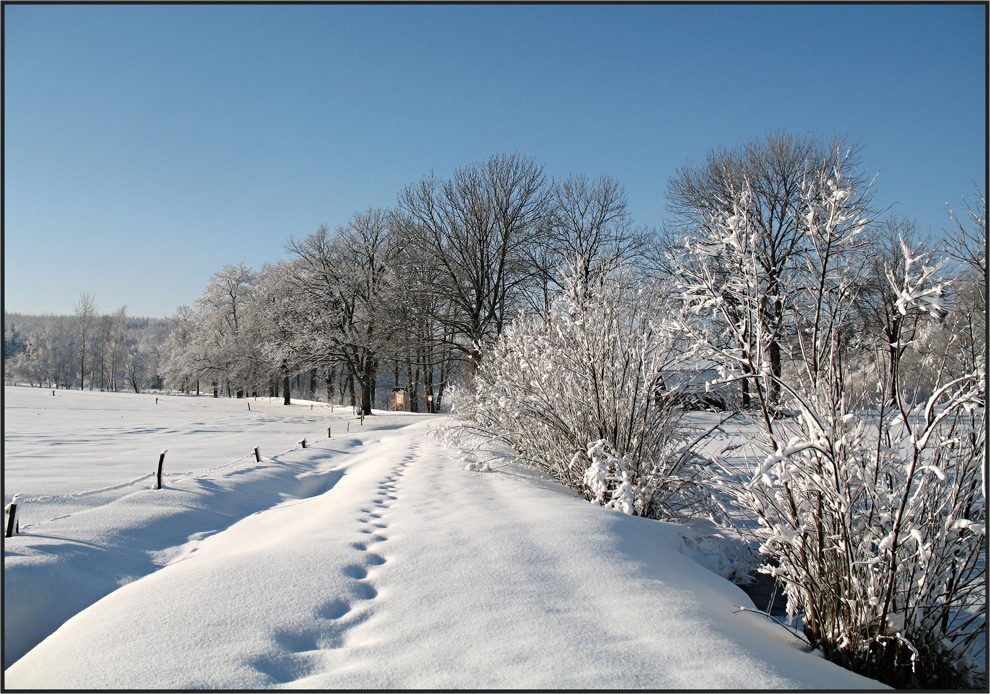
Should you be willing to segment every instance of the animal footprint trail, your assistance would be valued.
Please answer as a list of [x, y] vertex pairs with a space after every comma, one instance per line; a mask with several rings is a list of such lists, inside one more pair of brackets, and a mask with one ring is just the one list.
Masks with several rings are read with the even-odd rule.
[[266, 675], [274, 684], [283, 684], [307, 677], [326, 668], [326, 659], [333, 652], [340, 652], [348, 647], [354, 629], [373, 617], [375, 602], [380, 599], [380, 592], [375, 580], [375, 573], [388, 562], [387, 553], [383, 551], [389, 540], [389, 510], [395, 503], [401, 503], [401, 485], [408, 466], [416, 460], [416, 451], [412, 451], [376, 486], [374, 496], [367, 505], [359, 508], [356, 531], [360, 538], [348, 544], [349, 550], [357, 553], [355, 560], [339, 569], [348, 580], [344, 589], [315, 608], [313, 615], [317, 623], [313, 628], [276, 632], [274, 637], [282, 652], [277, 656], [270, 655], [253, 663], [255, 668]]
[[[375, 552], [369, 551], [366, 543], [354, 542], [350, 546], [361, 554], [359, 560], [342, 568], [343, 574], [352, 581], [341, 594], [335, 596], [315, 608], [313, 615], [317, 622], [315, 626], [300, 629], [276, 631], [273, 636], [281, 651], [276, 655], [270, 654], [253, 662], [252, 666], [267, 677], [274, 684], [284, 684], [301, 679], [325, 669], [325, 662], [328, 652], [338, 651], [347, 647], [349, 634], [354, 628], [367, 621], [373, 613], [369, 605], [379, 597], [379, 592], [370, 579], [370, 572], [388, 562], [386, 558]], [[385, 541], [385, 537], [375, 536], [370, 541]]]
[[386, 533], [389, 526], [384, 514], [389, 505], [398, 500], [396, 477], [379, 484], [377, 497], [369, 504], [359, 509], [357, 533], [361, 536], [359, 540], [349, 543], [349, 550], [358, 553], [354, 560], [339, 569], [348, 580], [344, 588], [314, 609], [313, 616], [316, 622], [315, 626], [298, 629], [277, 631], [272, 635], [281, 650], [278, 654], [270, 654], [253, 662], [252, 666], [267, 677], [273, 685], [290, 683], [326, 669], [326, 658], [347, 648], [354, 629], [369, 620], [374, 615], [374, 603], [379, 597], [379, 590], [374, 581], [374, 573], [388, 562], [387, 557], [378, 551], [389, 539]]

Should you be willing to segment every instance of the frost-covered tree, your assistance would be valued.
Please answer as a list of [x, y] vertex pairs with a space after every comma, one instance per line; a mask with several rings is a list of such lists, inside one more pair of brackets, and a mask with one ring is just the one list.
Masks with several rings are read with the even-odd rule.
[[190, 318], [190, 333], [188, 342], [181, 354], [172, 353], [173, 369], [183, 371], [193, 378], [210, 383], [215, 397], [223, 387], [231, 394], [233, 389], [241, 390], [263, 378], [258, 367], [260, 358], [255, 343], [256, 334], [253, 328], [250, 299], [256, 280], [255, 272], [241, 264], [234, 266], [229, 265], [214, 274], [202, 295], [195, 300], [193, 313]]
[[295, 346], [294, 340], [298, 332], [297, 298], [293, 290], [294, 286], [283, 264], [265, 266], [259, 274], [251, 297], [250, 308], [254, 320], [252, 324], [257, 333], [257, 347], [260, 353], [262, 367], [271, 377], [281, 381], [283, 405], [291, 405], [291, 377], [305, 369], [306, 364], [300, 362], [299, 353]]
[[[851, 366], [862, 374], [858, 383], [863, 390], [872, 392], [883, 383], [888, 387], [888, 392], [877, 392], [877, 397], [893, 404], [894, 393], [889, 389], [896, 380], [897, 374], [890, 371], [884, 379], [877, 380], [874, 365], [884, 363], [889, 370], [897, 369], [905, 375], [910, 371], [914, 382], [922, 389], [931, 386], [925, 380], [922, 368], [923, 352], [929, 341], [925, 339], [941, 318], [924, 313], [902, 314], [897, 305], [897, 289], [889, 282], [889, 268], [903, 267], [905, 247], [914, 248], [929, 244], [928, 240], [922, 238], [915, 221], [892, 214], [870, 232], [868, 252], [863, 252], [864, 273], [855, 293], [855, 307], [860, 320], [856, 328], [856, 347], [861, 364]], [[904, 335], [907, 339], [898, 339], [898, 335]]]
[[192, 338], [194, 315], [191, 307], [187, 305], [181, 305], [176, 310], [175, 314], [168, 319], [170, 330], [162, 348], [162, 373], [164, 380], [170, 387], [179, 389], [185, 393], [190, 392], [193, 383], [198, 381], [195, 375], [195, 369], [188, 359]]
[[16, 374], [40, 385], [47, 384], [51, 387], [69, 387], [73, 381], [74, 367], [76, 354], [74, 342], [76, 335], [68, 317], [64, 316], [44, 316], [41, 324], [26, 337], [24, 350], [17, 356], [14, 368]]
[[464, 421], [466, 430], [506, 445], [517, 457], [545, 471], [594, 502], [632, 514], [661, 518], [675, 517], [699, 498], [693, 454], [686, 442], [674, 434], [680, 410], [664, 388], [664, 373], [674, 368], [681, 353], [678, 331], [665, 318], [668, 308], [663, 291], [658, 286], [617, 269], [590, 287], [583, 283], [580, 267], [563, 279], [565, 291], [546, 317], [520, 315], [485, 353], [472, 382], [455, 394], [454, 413]]
[[947, 327], [951, 335], [960, 340], [963, 348], [960, 354], [963, 361], [959, 366], [960, 371], [982, 364], [986, 369], [987, 287], [987, 251], [986, 202], [984, 193], [978, 188], [970, 200], [964, 203], [965, 213], [961, 220], [950, 208], [949, 213], [954, 225], [945, 242], [945, 252], [953, 262], [958, 274], [953, 288], [955, 311], [950, 315]]
[[98, 341], [100, 352], [98, 358], [101, 365], [101, 386], [112, 391], [118, 390], [126, 381], [126, 365], [128, 355], [131, 351], [127, 333], [127, 319], [126, 306], [121, 306], [117, 311], [100, 317]]
[[13, 379], [20, 373], [27, 345], [18, 329], [15, 320], [5, 311], [4, 320], [4, 342], [3, 347], [4, 379]]
[[[972, 669], [985, 627], [985, 492], [981, 477], [985, 448], [985, 428], [978, 394], [986, 373], [979, 369], [958, 376], [946, 368], [956, 343], [946, 340], [927, 351], [927, 368], [934, 385], [930, 394], [918, 399], [919, 390], [899, 367], [876, 363], [874, 374], [882, 392], [891, 395], [872, 413], [862, 391], [849, 388], [841, 339], [854, 320], [857, 279], [848, 261], [866, 220], [838, 170], [830, 177], [804, 183], [800, 213], [806, 217], [807, 272], [794, 300], [802, 309], [799, 333], [800, 367], [779, 380], [767, 369], [761, 377], [775, 379], [793, 418], [773, 418], [764, 407], [761, 418], [767, 454], [748, 479], [739, 480], [729, 471], [716, 484], [737, 505], [753, 511], [761, 525], [752, 531], [770, 562], [764, 569], [783, 583], [790, 613], [801, 613], [807, 640], [833, 661], [895, 686], [950, 687], [972, 683]], [[895, 310], [906, 320], [895, 322], [893, 340], [911, 349], [919, 336], [911, 331], [920, 312], [939, 317], [947, 310], [942, 284], [937, 281], [938, 263], [929, 264], [915, 249], [904, 245], [902, 267], [886, 269]], [[739, 237], [745, 225], [735, 213], [721, 224]], [[893, 350], [890, 358], [899, 360], [905, 352]]]

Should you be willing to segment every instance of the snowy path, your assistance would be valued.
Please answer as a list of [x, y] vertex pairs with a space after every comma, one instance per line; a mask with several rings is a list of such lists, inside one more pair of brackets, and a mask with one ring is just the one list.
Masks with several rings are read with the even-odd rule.
[[[313, 484], [296, 483], [282, 502], [251, 512], [212, 534], [188, 533], [188, 541], [153, 555], [161, 567], [119, 588], [77, 615], [5, 671], [7, 688], [254, 688], [279, 686], [309, 688], [704, 688], [708, 689], [871, 688], [879, 686], [797, 649], [793, 638], [754, 614], [736, 613], [733, 604], [751, 605], [741, 590], [680, 554], [678, 528], [594, 507], [558, 487], [510, 469], [477, 473], [426, 435], [436, 418], [384, 415], [368, 419], [364, 431], [279, 455], [279, 463]], [[210, 492], [212, 504], [229, 492], [205, 489], [197, 479], [162, 490], [173, 498]], [[146, 489], [121, 501], [135, 504], [163, 498]]]

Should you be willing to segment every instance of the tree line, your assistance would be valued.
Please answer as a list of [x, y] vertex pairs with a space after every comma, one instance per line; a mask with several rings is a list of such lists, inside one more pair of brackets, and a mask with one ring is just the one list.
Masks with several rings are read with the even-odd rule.
[[[865, 180], [858, 147], [843, 140], [774, 132], [733, 149], [713, 149], [702, 164], [682, 166], [667, 182], [667, 217], [661, 230], [634, 226], [622, 184], [608, 176], [551, 178], [537, 162], [520, 154], [497, 155], [457, 169], [448, 179], [429, 173], [399, 192], [393, 209], [364, 209], [334, 231], [324, 225], [307, 236], [286, 241], [287, 259], [256, 270], [232, 264], [215, 273], [200, 298], [142, 336], [127, 326], [126, 309], [98, 317], [93, 297], [82, 294], [74, 315], [54, 319], [20, 337], [15, 316], [5, 321], [5, 373], [33, 381], [105, 388], [171, 387], [186, 391], [290, 397], [293, 388], [309, 397], [347, 399], [367, 413], [388, 400], [377, 391], [382, 382], [405, 388], [412, 411], [437, 410], [446, 403], [447, 387], [460, 375], [474, 373], [489, 347], [518, 315], [547, 316], [574, 272], [586, 287], [621, 266], [647, 280], [661, 280], [670, 287], [687, 278], [718, 294], [721, 319], [706, 322], [694, 342], [719, 340], [738, 353], [731, 365], [739, 377], [729, 400], [746, 409], [762, 398], [772, 408], [780, 398], [777, 384], [786, 369], [795, 368], [806, 311], [795, 288], [807, 271], [809, 244], [804, 221], [794, 215], [814, 177], [840, 166], [856, 199], [846, 202], [863, 215], [848, 269], [856, 296], [839, 338], [849, 373], [881, 356], [889, 367], [919, 372], [918, 387], [924, 387], [924, 359], [892, 338], [902, 329], [947, 335], [968, 345], [960, 357], [974, 365], [985, 342], [985, 242], [979, 230], [985, 202], [979, 191], [961, 221], [950, 211], [955, 227], [939, 245], [924, 237], [913, 220], [872, 208], [872, 186]], [[954, 311], [932, 321], [909, 320], [895, 308], [885, 270], [903, 256], [901, 239], [941, 254], [958, 277], [952, 287]], [[743, 193], [752, 234], [750, 296], [731, 286], [746, 274], [740, 250], [732, 247], [717, 215], [732, 212]], [[770, 379], [751, 378], [764, 355]]]
[[484, 357], [484, 351], [521, 312], [545, 313], [562, 282], [559, 270], [573, 255], [588, 258], [584, 271], [591, 276], [648, 251], [648, 231], [633, 228], [623, 188], [610, 176], [551, 179], [534, 160], [512, 153], [457, 169], [448, 180], [431, 173], [402, 190], [393, 209], [369, 208], [332, 231], [324, 225], [306, 237], [289, 239], [285, 247], [288, 258], [255, 271], [238, 264], [219, 270], [192, 307], [180, 307], [168, 345], [167, 382], [184, 390], [199, 386], [235, 394], [264, 392], [290, 398], [293, 375], [304, 374], [331, 399], [343, 395], [368, 415], [375, 404], [380, 381], [404, 388], [412, 411], [438, 411], [445, 404], [448, 387], [458, 375], [471, 374]]
[[4, 312], [4, 379], [9, 382], [15, 381], [54, 388], [87, 388], [91, 390], [130, 390], [159, 389], [165, 387], [162, 375], [164, 356], [162, 348], [172, 328], [170, 320], [127, 316], [126, 306], [111, 313], [100, 314], [92, 295], [82, 294], [72, 315], [28, 315]]
[[[863, 217], [852, 249], [842, 249], [856, 294], [840, 338], [849, 371], [885, 352], [886, 362], [919, 373], [918, 388], [925, 388], [922, 358], [890, 340], [906, 318], [893, 309], [885, 268], [902, 256], [901, 237], [910, 244], [925, 243], [948, 258], [962, 274], [952, 288], [955, 310], [943, 320], [911, 322], [910, 331], [939, 331], [968, 343], [968, 361], [973, 364], [983, 343], [984, 267], [963, 225], [942, 249], [924, 238], [914, 221], [871, 208], [872, 194], [859, 160], [859, 148], [842, 140], [773, 133], [732, 150], [714, 149], [702, 165], [682, 167], [668, 182], [668, 219], [661, 230], [633, 226], [623, 186], [609, 176], [552, 178], [536, 161], [518, 154], [500, 155], [458, 169], [447, 179], [431, 173], [399, 191], [395, 207], [365, 209], [334, 230], [325, 226], [285, 244], [287, 259], [256, 271], [241, 265], [222, 268], [192, 307], [181, 307], [174, 318], [164, 375], [171, 386], [242, 394], [264, 392], [289, 398], [294, 377], [305, 376], [310, 393], [325, 390], [325, 398], [347, 397], [366, 414], [382, 399], [377, 389], [382, 382], [406, 388], [413, 411], [441, 408], [456, 376], [474, 374], [488, 348], [518, 315], [547, 316], [573, 271], [586, 286], [620, 266], [669, 284], [687, 277], [718, 288], [723, 316], [704, 327], [739, 351], [732, 367], [741, 374], [732, 400], [746, 408], [762, 397], [772, 408], [780, 398], [777, 384], [787, 368], [794, 368], [807, 310], [797, 286], [807, 274], [810, 249], [804, 221], [794, 215], [816, 177], [840, 167], [856, 200], [845, 201]], [[747, 196], [747, 219], [758, 232], [752, 236], [752, 298], [729, 289], [745, 270], [713, 218], [730, 209], [743, 190]], [[748, 377], [764, 355], [771, 378], [761, 382]]]

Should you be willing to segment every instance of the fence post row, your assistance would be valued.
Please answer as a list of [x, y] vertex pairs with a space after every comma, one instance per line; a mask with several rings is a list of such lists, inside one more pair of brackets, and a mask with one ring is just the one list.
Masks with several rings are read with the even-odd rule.
[[[7, 517], [5, 533], [5, 538], [10, 538], [14, 534], [19, 532], [19, 521], [17, 518], [17, 510], [19, 494], [15, 494], [11, 502], [5, 507], [4, 512]], [[166, 449], [161, 451], [159, 458], [156, 477], [156, 489], [160, 490], [162, 487], [163, 466], [165, 457], [168, 451]], [[254, 447], [254, 454], [257, 462], [261, 461], [259, 447]], [[299, 443], [304, 449], [307, 447], [307, 441], [304, 437]], [[328, 438], [332, 438], [331, 427], [328, 427]], [[248, 406], [250, 411], [250, 402]], [[54, 397], [55, 391], [52, 392]]]

